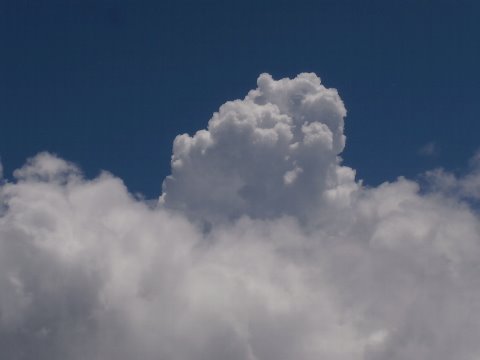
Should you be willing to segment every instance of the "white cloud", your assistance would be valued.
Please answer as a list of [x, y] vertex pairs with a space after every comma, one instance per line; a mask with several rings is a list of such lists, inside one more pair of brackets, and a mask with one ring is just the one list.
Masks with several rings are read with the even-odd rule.
[[265, 220], [283, 215], [291, 215], [302, 219], [316, 217], [323, 204], [328, 204], [327, 193], [352, 191], [358, 186], [354, 182], [354, 172], [349, 168], [339, 166], [338, 154], [344, 149], [345, 137], [343, 133], [345, 110], [343, 103], [335, 90], [325, 88], [315, 74], [301, 74], [293, 80], [287, 79], [276, 81], [269, 74], [262, 74], [258, 80], [258, 88], [249, 92], [245, 99], [228, 102], [222, 106], [209, 122], [208, 130], [201, 130], [191, 137], [185, 134], [175, 138], [172, 160], [172, 175], [165, 180], [162, 201], [167, 207], [184, 212], [192, 218], [212, 222], [236, 219], [244, 215]]
[[468, 173], [462, 176], [458, 176], [441, 168], [439, 168], [429, 171], [425, 174], [430, 186], [432, 187], [433, 191], [440, 191], [445, 194], [448, 194], [457, 198], [461, 198], [465, 200], [480, 200], [480, 151], [474, 155], [470, 161], [470, 168]]
[[[84, 179], [77, 167], [46, 152], [38, 155], [15, 173], [16, 180], [0, 186], [0, 352], [7, 359], [109, 359], [302, 360], [473, 359], [480, 355], [480, 226], [478, 213], [463, 200], [471, 193], [457, 194], [439, 186], [424, 195], [417, 183], [402, 178], [375, 188], [366, 188], [355, 182], [353, 170], [340, 165], [339, 154], [344, 147], [343, 124], [345, 108], [335, 91], [324, 88], [314, 74], [303, 74], [295, 79], [275, 81], [267, 74], [259, 77], [259, 88], [250, 92], [246, 99], [225, 104], [209, 123], [209, 128], [190, 137], [184, 134], [175, 140], [171, 177], [165, 181], [162, 203], [155, 209], [130, 195], [121, 180], [107, 173], [91, 180]], [[204, 231], [205, 221], [210, 223], [209, 231]]]

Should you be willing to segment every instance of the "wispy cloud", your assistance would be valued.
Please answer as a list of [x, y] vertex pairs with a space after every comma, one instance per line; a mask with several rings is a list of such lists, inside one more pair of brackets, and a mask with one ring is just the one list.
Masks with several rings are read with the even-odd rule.
[[418, 153], [423, 156], [426, 157], [431, 157], [435, 156], [439, 154], [440, 150], [438, 146], [435, 142], [431, 141], [419, 148]]

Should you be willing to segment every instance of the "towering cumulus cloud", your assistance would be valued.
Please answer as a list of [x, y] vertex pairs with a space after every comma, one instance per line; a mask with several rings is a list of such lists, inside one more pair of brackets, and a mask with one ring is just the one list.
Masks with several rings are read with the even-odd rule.
[[130, 194], [121, 180], [106, 172], [94, 179], [85, 179], [77, 166], [48, 153], [39, 154], [14, 173], [15, 181], [0, 184], [0, 352], [2, 358], [16, 360], [104, 359], [175, 360], [409, 360], [413, 359], [470, 360], [480, 358], [480, 226], [478, 210], [479, 161], [472, 161], [472, 170], [462, 178], [439, 169], [428, 173], [426, 188], [405, 178], [370, 189], [355, 181], [354, 170], [341, 165], [340, 154], [344, 147], [343, 121], [347, 111], [335, 90], [324, 88], [315, 74], [302, 74], [294, 79], [274, 80], [266, 73], [258, 78], [258, 86], [243, 99], [225, 103], [209, 122], [208, 127], [192, 136], [182, 135], [175, 140], [172, 161], [172, 173], [163, 183], [163, 194], [155, 208]]
[[185, 134], [177, 137], [174, 143], [172, 162], [172, 175], [165, 179], [163, 201], [167, 207], [180, 210], [191, 217], [214, 222], [235, 219], [245, 215], [256, 219], [270, 219], [284, 215], [291, 215], [301, 219], [317, 217], [320, 206], [328, 205], [331, 196], [337, 196], [339, 191], [347, 194], [355, 187], [352, 169], [339, 166], [337, 156], [344, 148], [345, 138], [343, 131], [346, 110], [336, 90], [325, 88], [315, 74], [300, 74], [297, 78], [274, 81], [270, 75], [264, 74], [258, 78], [258, 88], [250, 92], [244, 100], [238, 100], [224, 104], [209, 122], [208, 130], [200, 130], [192, 137]]

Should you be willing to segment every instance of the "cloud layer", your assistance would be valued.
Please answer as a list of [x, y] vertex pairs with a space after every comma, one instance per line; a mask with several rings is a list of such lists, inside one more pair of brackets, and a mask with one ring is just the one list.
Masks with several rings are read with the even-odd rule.
[[326, 89], [315, 74], [301, 74], [293, 79], [274, 80], [265, 73], [258, 78], [258, 88], [249, 92], [245, 99], [225, 103], [211, 119], [206, 130], [176, 138], [172, 158], [172, 174], [164, 182], [160, 204], [154, 208], [130, 194], [119, 178], [105, 172], [95, 179], [85, 179], [76, 165], [47, 153], [38, 154], [14, 173], [15, 181], [0, 186], [0, 353], [9, 359], [40, 359], [291, 360], [338, 360], [477, 359], [480, 355], [480, 220], [473, 204], [480, 188], [478, 164], [472, 161], [472, 170], [462, 178], [439, 170], [428, 173], [429, 191], [404, 178], [370, 189], [355, 181], [354, 171], [342, 165], [339, 156], [345, 145], [344, 127], [345, 108], [335, 89]]

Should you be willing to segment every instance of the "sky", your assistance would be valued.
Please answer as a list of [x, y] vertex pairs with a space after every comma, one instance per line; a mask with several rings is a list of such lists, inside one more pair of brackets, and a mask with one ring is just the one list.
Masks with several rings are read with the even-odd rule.
[[478, 359], [480, 355], [480, 155], [474, 99], [478, 77], [477, 7], [473, 2], [320, 1], [293, 5], [282, 1], [267, 3], [232, 2], [20, 1], [0, 4], [0, 34], [6, 50], [1, 58], [0, 201], [0, 354], [11, 360], [292, 360], [345, 360]]
[[[430, 168], [441, 165], [452, 170], [462, 170], [479, 145], [475, 136], [479, 131], [476, 102], [480, 78], [479, 5], [477, 1], [300, 1], [293, 4], [289, 1], [159, 1], [97, 0], [0, 1], [0, 39], [3, 51], [0, 61], [0, 117], [2, 124], [0, 151], [6, 177], [28, 157], [46, 149], [79, 164], [89, 176], [96, 176], [102, 168], [122, 177], [130, 190], [154, 199], [161, 194], [161, 180], [170, 173], [171, 144], [177, 134], [194, 132], [204, 127], [206, 122], [224, 101], [243, 97], [261, 73], [268, 72], [276, 78], [291, 77], [303, 72], [315, 72], [328, 87], [337, 88], [348, 107], [346, 131], [349, 144], [342, 155], [345, 163], [357, 169], [359, 178], [374, 186], [401, 175], [412, 177]], [[420, 149], [430, 143], [436, 144], [434, 156], [422, 156]]]

